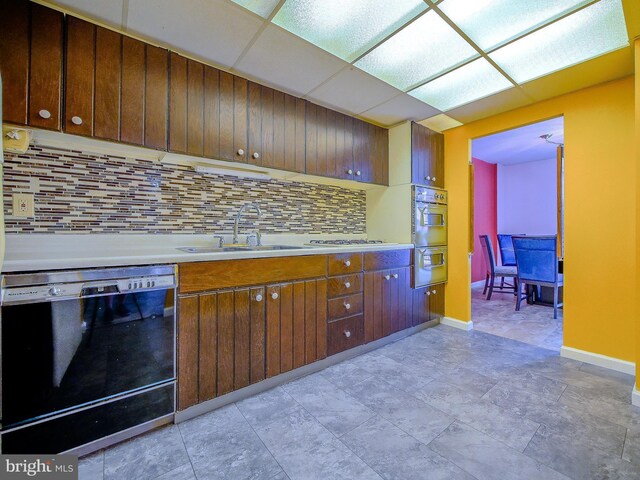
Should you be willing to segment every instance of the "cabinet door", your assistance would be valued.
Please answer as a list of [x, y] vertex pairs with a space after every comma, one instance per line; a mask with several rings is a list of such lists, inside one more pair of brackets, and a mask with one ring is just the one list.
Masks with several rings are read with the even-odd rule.
[[423, 288], [415, 289], [413, 291], [413, 325], [415, 326], [427, 322], [431, 319], [430, 306], [430, 290], [427, 286]]
[[234, 76], [233, 81], [233, 131], [234, 161], [247, 162], [248, 155], [248, 81], [240, 77]]
[[365, 182], [373, 182], [373, 171], [371, 167], [371, 146], [369, 138], [369, 124], [359, 119], [353, 119], [353, 150], [354, 174], [356, 179]]
[[[325, 162], [326, 160], [326, 113], [323, 124], [319, 123], [319, 111], [324, 108], [307, 101], [306, 110], [306, 164], [305, 173], [313, 175], [326, 175], [326, 169]], [[322, 128], [322, 133], [324, 154], [322, 158], [322, 163], [320, 163], [319, 144], [318, 138]]]
[[170, 54], [170, 84], [169, 107], [169, 151], [179, 153], [187, 153], [187, 59], [172, 52]]
[[196, 156], [203, 156], [204, 152], [204, 64], [188, 59], [187, 66], [187, 153]]
[[30, 2], [25, 0], [11, 2], [11, 13], [6, 9], [0, 17], [0, 70], [2, 74], [3, 121], [23, 125], [28, 123], [29, 68], [30, 36]]
[[444, 188], [444, 136], [425, 127], [412, 122], [412, 182], [416, 184], [439, 187]]
[[120, 120], [122, 64], [122, 35], [106, 28], [96, 27], [95, 76], [94, 121], [94, 136], [99, 138], [116, 141], [120, 140]]
[[[35, 3], [30, 3], [31, 9], [31, 31], [29, 97], [29, 125], [36, 127], [55, 130], [61, 130], [61, 105], [64, 17], [62, 13]], [[3, 96], [6, 102], [7, 96]]]
[[72, 16], [66, 16], [67, 24], [65, 83], [65, 111], [64, 128], [67, 133], [89, 136], [93, 135], [93, 111], [95, 80], [95, 64], [96, 26], [90, 23]]
[[144, 145], [145, 90], [145, 43], [123, 35], [122, 42], [122, 63], [120, 127], [120, 141], [136, 145]]
[[413, 312], [412, 297], [413, 293], [411, 287], [411, 271], [410, 267], [403, 267], [392, 272], [392, 276], [397, 292], [397, 320], [395, 324], [395, 331], [403, 330], [412, 326], [413, 322]]
[[445, 296], [444, 291], [445, 285], [441, 284], [430, 287], [431, 295], [429, 295], [429, 307], [430, 313], [429, 317], [431, 321], [432, 320], [440, 319], [444, 316], [445, 300]]
[[177, 327], [177, 359], [178, 397], [178, 409], [182, 410], [198, 403], [198, 382], [199, 360], [198, 356], [199, 348], [199, 323], [201, 315], [200, 306], [200, 298], [196, 296], [178, 298], [177, 309], [178, 314]]
[[436, 132], [431, 132], [431, 159], [430, 168], [432, 180], [432, 185], [440, 188], [444, 188], [444, 135]]
[[388, 309], [390, 291], [386, 277], [389, 271], [378, 271], [376, 272], [366, 272], [364, 276], [364, 329], [365, 343], [382, 338], [386, 335], [385, 331], [389, 328], [386, 324], [388, 321], [388, 315], [385, 310]]
[[263, 124], [262, 105], [262, 86], [253, 82], [248, 83], [247, 130], [248, 135], [247, 146], [248, 150], [246, 154], [248, 163], [260, 165], [264, 153], [262, 145], [262, 128]]
[[144, 124], [144, 146], [165, 151], [168, 145], [168, 116], [169, 108], [168, 104], [169, 90], [169, 52], [164, 49], [146, 44], [145, 101]]
[[388, 170], [389, 166], [388, 149], [388, 130], [374, 125], [370, 125], [370, 132], [369, 141], [371, 145], [371, 155], [370, 172], [373, 168], [373, 175], [370, 174], [368, 180], [361, 178], [361, 181], [369, 181], [381, 185], [388, 185]]
[[276, 160], [274, 147], [275, 129], [275, 125], [274, 121], [275, 117], [274, 90], [265, 86], [261, 86], [260, 98], [261, 106], [260, 110], [261, 136], [261, 145], [258, 159], [253, 156], [248, 160], [252, 163], [270, 168], [275, 168]]

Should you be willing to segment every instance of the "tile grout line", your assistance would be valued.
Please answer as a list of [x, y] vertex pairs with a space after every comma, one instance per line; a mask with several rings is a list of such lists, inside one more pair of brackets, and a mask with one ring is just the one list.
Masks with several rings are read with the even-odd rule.
[[193, 464], [193, 462], [186, 445], [182, 431], [179, 424], [175, 426], [177, 427], [177, 428], [186, 453], [187, 453], [187, 458], [189, 459], [189, 463], [191, 466], [194, 476], [197, 480], [197, 476], [195, 468]]

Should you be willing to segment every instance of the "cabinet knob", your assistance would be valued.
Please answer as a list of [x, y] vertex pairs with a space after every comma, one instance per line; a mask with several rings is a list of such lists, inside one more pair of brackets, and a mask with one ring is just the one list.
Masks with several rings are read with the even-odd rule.
[[255, 299], [257, 302], [261, 302], [263, 300], [263, 296], [261, 294], [257, 294], [255, 297]]
[[350, 176], [351, 175], [353, 174], [353, 170], [352, 169], [348, 169], [347, 172]]
[[435, 289], [430, 292], [434, 295], [436, 294], [436, 290]]
[[436, 182], [434, 181], [436, 181], [436, 177], [434, 177], [436, 176], [432, 177], [432, 181]]
[[274, 292], [271, 294], [271, 298], [275, 300], [279, 298], [279, 297], [278, 293]]
[[73, 116], [71, 119], [72, 123], [76, 125], [81, 125], [83, 122], [82, 118], [78, 116]]
[[425, 179], [426, 180], [430, 181], [432, 179], [430, 178], [432, 177], [429, 176], [425, 177]]
[[350, 267], [351, 265], [351, 264], [350, 260], [346, 260], [345, 262], [344, 260], [344, 264], [346, 267]]
[[351, 283], [349, 282], [345, 282], [344, 285], [346, 289], [347, 287], [347, 289], [351, 287]]
[[347, 303], [345, 303], [344, 306], [346, 310], [350, 310], [351, 306], [351, 304]]
[[392, 275], [394, 279], [397, 279], [399, 275], [397, 273]]
[[254, 152], [252, 156], [254, 159], [258, 159], [260, 158], [260, 154], [258, 152]]
[[427, 296], [430, 296], [431, 294], [431, 292], [427, 290], [426, 293]]
[[356, 176], [360, 176], [361, 175], [361, 171], [357, 170], [359, 171], [356, 171]]
[[386, 275], [384, 276], [385, 280], [390, 280], [390, 275]]
[[48, 110], [44, 109], [43, 109], [38, 112], [38, 114], [39, 116], [44, 119], [48, 119], [51, 118], [51, 114]]
[[245, 152], [244, 151], [243, 149], [238, 149], [237, 154], [237, 155], [242, 156], [243, 156]]
[[343, 333], [346, 338], [350, 338], [351, 334], [351, 332], [347, 330], [346, 329]]

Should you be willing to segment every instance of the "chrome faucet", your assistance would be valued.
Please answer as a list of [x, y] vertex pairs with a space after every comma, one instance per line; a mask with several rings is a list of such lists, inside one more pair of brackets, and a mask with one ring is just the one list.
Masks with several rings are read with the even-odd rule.
[[[244, 211], [248, 208], [253, 208], [257, 213], [258, 218], [262, 217], [262, 212], [260, 208], [256, 203], [251, 202], [243, 205], [240, 209], [235, 218], [234, 226], [233, 241], [234, 244], [238, 244], [239, 240], [239, 236], [238, 232], [240, 219]], [[256, 228], [256, 232], [257, 242], [260, 246], [260, 237], [259, 233]]]

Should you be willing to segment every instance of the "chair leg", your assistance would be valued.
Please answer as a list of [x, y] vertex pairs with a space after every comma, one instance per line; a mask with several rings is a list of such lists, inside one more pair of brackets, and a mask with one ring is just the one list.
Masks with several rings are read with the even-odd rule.
[[493, 289], [494, 287], [495, 277], [496, 276], [492, 275], [490, 281], [488, 293], [486, 300], [490, 300], [492, 295]]
[[504, 288], [505, 278], [503, 277], [501, 278], [500, 289], [503, 289]]
[[482, 294], [484, 295], [486, 294], [489, 282], [489, 277], [491, 276], [487, 273], [485, 281], [484, 289]]
[[557, 319], [558, 311], [558, 285], [555, 285], [554, 288], [554, 319]]
[[519, 292], [518, 291], [518, 281], [517, 277], [514, 277], [513, 280], [514, 295], [516, 295], [517, 296]]
[[516, 306], [515, 310], [518, 311], [520, 310], [521, 300], [522, 299], [521, 294], [521, 289], [519, 284], [516, 279], [516, 284], [518, 285], [516, 299]]

